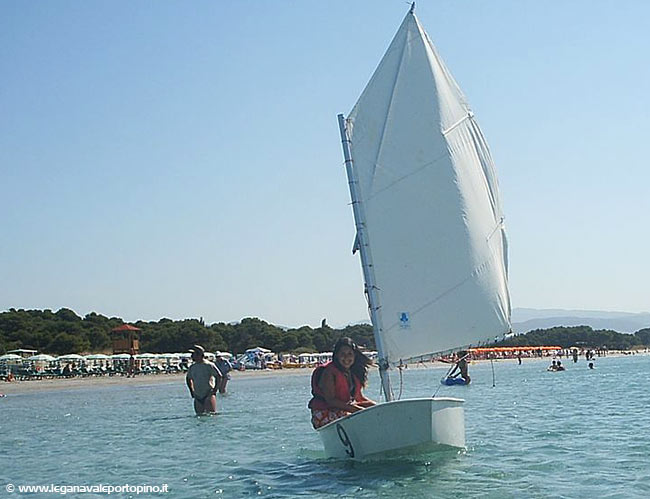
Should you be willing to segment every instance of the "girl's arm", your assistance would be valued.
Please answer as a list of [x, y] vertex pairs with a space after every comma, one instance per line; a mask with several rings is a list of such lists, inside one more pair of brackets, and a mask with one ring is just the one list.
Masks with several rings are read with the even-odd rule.
[[369, 407], [376, 405], [377, 404], [373, 400], [369, 399], [362, 394], [361, 395], [361, 399], [356, 403], [359, 405], [364, 408]]

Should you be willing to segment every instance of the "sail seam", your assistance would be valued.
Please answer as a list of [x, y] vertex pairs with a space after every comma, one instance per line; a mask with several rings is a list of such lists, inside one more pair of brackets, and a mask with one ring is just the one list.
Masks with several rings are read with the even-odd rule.
[[[413, 317], [459, 288], [467, 282], [478, 275], [490, 265], [495, 259], [497, 255], [493, 252], [489, 252], [492, 254], [488, 258], [479, 265], [464, 279], [437, 296], [417, 309], [412, 312]], [[399, 323], [397, 321], [385, 329], [387, 331], [391, 330], [399, 326]]]
[[407, 29], [406, 38], [400, 57], [399, 66], [393, 82], [392, 88], [385, 119], [383, 125], [378, 149], [373, 162], [373, 170], [371, 178], [372, 179], [371, 186], [374, 180], [379, 158], [383, 149], [384, 139], [387, 129], [388, 123], [392, 108], [398, 81], [401, 74], [403, 65], [405, 52], [410, 43], [410, 29]]
[[384, 187], [372, 193], [372, 195], [368, 196], [366, 200], [372, 199], [379, 194], [391, 188], [397, 184], [410, 177], [417, 174], [433, 165], [439, 161], [449, 156], [446, 152], [429, 162], [423, 164], [415, 170], [406, 174], [401, 176], [394, 180]]

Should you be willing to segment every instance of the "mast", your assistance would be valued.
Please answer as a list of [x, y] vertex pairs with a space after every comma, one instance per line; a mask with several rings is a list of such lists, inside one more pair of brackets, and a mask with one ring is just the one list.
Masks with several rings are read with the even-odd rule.
[[386, 401], [391, 401], [393, 397], [391, 392], [390, 379], [387, 371], [388, 367], [388, 361], [385, 357], [382, 340], [380, 334], [382, 324], [379, 309], [379, 305], [370, 249], [368, 244], [365, 226], [365, 216], [362, 203], [358, 196], [357, 187], [358, 181], [355, 174], [350, 148], [350, 142], [343, 114], [339, 114], [338, 119], [344, 157], [355, 223], [356, 235], [358, 241], [365, 284], [374, 336], [378, 353], [379, 370], [384, 394]]

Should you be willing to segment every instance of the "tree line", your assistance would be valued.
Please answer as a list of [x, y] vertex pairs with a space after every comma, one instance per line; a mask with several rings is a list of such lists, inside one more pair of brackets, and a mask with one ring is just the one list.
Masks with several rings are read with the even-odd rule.
[[510, 347], [523, 346], [559, 346], [563, 348], [579, 347], [587, 349], [606, 348], [610, 350], [630, 350], [636, 348], [650, 346], [650, 328], [641, 329], [632, 334], [626, 333], [621, 333], [611, 330], [594, 330], [588, 326], [581, 326], [565, 327], [561, 326], [547, 329], [538, 329], [514, 336], [498, 343], [498, 346]]
[[[330, 352], [339, 337], [349, 336], [358, 344], [370, 350], [376, 349], [370, 324], [351, 325], [341, 329], [334, 329], [325, 324], [317, 328], [307, 326], [291, 329], [280, 328], [257, 318], [245, 318], [236, 324], [218, 323], [207, 325], [200, 319], [172, 320], [164, 318], [156, 322], [138, 321], [132, 324], [139, 328], [140, 351], [154, 353], [183, 352], [195, 344], [200, 344], [209, 351], [227, 351], [233, 353], [243, 353], [246, 349], [261, 346], [276, 352]], [[0, 313], [0, 354], [18, 348], [33, 349], [45, 353], [59, 355], [70, 353], [110, 352], [112, 347], [111, 330], [125, 323], [122, 319], [117, 317], [109, 318], [97, 313], [91, 313], [82, 318], [70, 309], [63, 308], [55, 312], [48, 310], [12, 310]]]
[[[158, 353], [187, 351], [193, 344], [201, 344], [209, 351], [227, 351], [235, 354], [242, 353], [247, 349], [261, 346], [276, 352], [318, 352], [331, 351], [335, 342], [342, 336], [349, 336], [357, 343], [369, 350], [376, 349], [371, 325], [367, 324], [354, 325], [335, 330], [324, 323], [318, 329], [307, 326], [291, 329], [281, 328], [257, 318], [246, 318], [235, 324], [219, 323], [207, 325], [200, 319], [172, 320], [164, 318], [156, 322], [139, 321], [132, 324], [139, 328], [140, 351]], [[33, 349], [42, 352], [57, 355], [70, 353], [111, 352], [111, 331], [125, 322], [117, 317], [109, 318], [97, 313], [91, 313], [82, 318], [70, 309], [63, 308], [55, 312], [48, 310], [11, 310], [0, 313], [0, 354], [19, 348]], [[588, 326], [576, 326], [534, 330], [499, 342], [497, 346], [528, 346], [557, 345], [563, 347], [603, 348], [622, 350], [650, 346], [650, 328], [641, 329], [633, 334], [621, 333], [610, 330], [594, 330]]]

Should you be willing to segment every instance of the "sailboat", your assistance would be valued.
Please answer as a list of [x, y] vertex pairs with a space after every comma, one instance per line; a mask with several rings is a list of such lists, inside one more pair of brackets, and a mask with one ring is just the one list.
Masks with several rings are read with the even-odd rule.
[[371, 321], [376, 342], [384, 402], [335, 421], [318, 429], [327, 457], [362, 459], [379, 454], [438, 445], [465, 447], [464, 400], [451, 397], [434, 397], [394, 400], [389, 371], [408, 361], [424, 359], [459, 348], [487, 344], [509, 332], [511, 311], [507, 273], [507, 243], [496, 175], [488, 145], [464, 96], [415, 15], [413, 4], [357, 103], [347, 117], [338, 117], [356, 231], [354, 247], [360, 254]]

